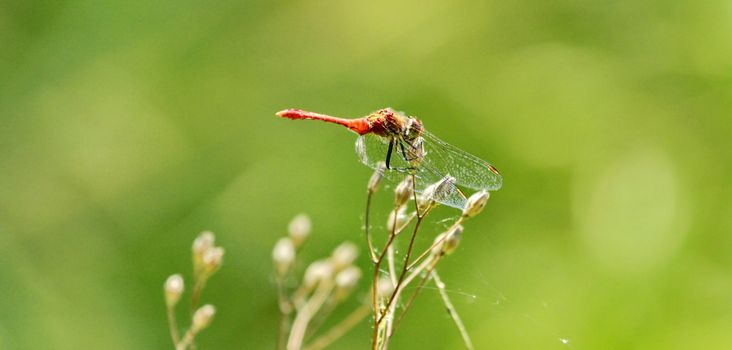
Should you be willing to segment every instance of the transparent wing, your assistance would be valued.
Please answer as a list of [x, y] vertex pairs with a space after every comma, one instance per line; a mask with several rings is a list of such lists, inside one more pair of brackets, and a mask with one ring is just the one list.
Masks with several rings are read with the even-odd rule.
[[[441, 181], [447, 173], [441, 173], [428, 166], [421, 166], [413, 167], [407, 159], [408, 150], [402, 151], [400, 144], [396, 143], [393, 147], [390, 162], [390, 170], [385, 171], [384, 177], [388, 181], [396, 184], [402, 181], [405, 177], [414, 173], [416, 180], [415, 186], [417, 193], [422, 194], [429, 186]], [[367, 134], [359, 137], [356, 142], [356, 152], [361, 162], [373, 169], [378, 169], [379, 163], [385, 161], [388, 152], [389, 144], [389, 140], [377, 135]], [[458, 209], [463, 209], [466, 203], [466, 196], [453, 184], [448, 184], [445, 191], [433, 199], [440, 203]], [[408, 147], [405, 143], [404, 147]]]
[[[379, 163], [386, 161], [390, 140], [380, 136], [372, 134], [366, 134], [359, 137], [356, 142], [356, 152], [361, 162], [373, 169], [377, 169]], [[396, 171], [406, 173], [410, 171], [411, 166], [402, 155], [399, 144], [394, 144], [390, 161], [390, 168]]]
[[494, 191], [500, 189], [502, 185], [502, 177], [495, 168], [489, 163], [441, 140], [425, 130], [422, 135], [424, 139], [424, 146], [425, 154], [420, 164], [420, 168], [424, 168], [435, 174], [450, 175], [456, 178], [457, 185], [476, 190], [483, 190]]

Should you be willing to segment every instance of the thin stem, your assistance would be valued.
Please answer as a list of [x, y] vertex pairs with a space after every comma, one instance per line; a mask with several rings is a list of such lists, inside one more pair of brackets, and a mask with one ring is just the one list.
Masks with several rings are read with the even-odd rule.
[[400, 289], [405, 277], [408, 270], [410, 256], [413, 249], [414, 244], [417, 233], [423, 220], [424, 216], [418, 216], [415, 225], [407, 250], [405, 255], [404, 262], [399, 278], [394, 291], [388, 301], [385, 309], [382, 313], [377, 323], [381, 322], [385, 316], [388, 309], [394, 303], [397, 293]]
[[301, 349], [304, 338], [309, 322], [322, 306], [329, 296], [334, 286], [332, 282], [328, 281], [322, 281], [313, 295], [297, 314], [293, 323], [287, 345], [287, 350], [297, 350]]
[[292, 310], [292, 306], [287, 299], [287, 297], [284, 286], [284, 283], [281, 277], [277, 277], [277, 288], [279, 308], [281, 316], [280, 320], [280, 324], [278, 332], [278, 338], [277, 349], [283, 350], [285, 347], [287, 337], [287, 333], [289, 329], [290, 325], [290, 318], [289, 316]]
[[307, 346], [302, 350], [319, 350], [325, 348], [344, 335], [370, 314], [370, 305], [366, 304], [363, 304], [330, 330], [315, 340], [308, 346]]
[[365, 234], [367, 242], [369, 253], [372, 263], [376, 263], [376, 257], [372, 239], [370, 232], [369, 227], [370, 222], [369, 221], [370, 213], [372, 198], [374, 192], [369, 189], [367, 197], [366, 209], [364, 218], [365, 224]]
[[395, 256], [393, 245], [392, 245], [388, 247], [387, 252], [387, 260], [389, 271], [389, 277], [390, 277], [393, 284], [394, 285], [396, 285], [397, 281], [396, 277]]
[[[396, 294], [396, 299], [398, 299], [405, 288], [429, 266], [432, 264], [432, 259], [427, 259], [409, 274], [402, 283], [403, 287], [398, 291], [396, 291], [397, 295]], [[393, 315], [397, 308], [393, 307], [388, 310], [390, 318], [393, 318]], [[391, 338], [393, 334], [394, 330], [390, 329], [387, 332], [387, 338]]]
[[[404, 283], [409, 264], [409, 260], [413, 249], [416, 236], [424, 217], [430, 212], [430, 205], [425, 209], [424, 213], [420, 213], [419, 204], [416, 189], [416, 176], [412, 173], [413, 198], [415, 206], [415, 211], [417, 218], [405, 256], [401, 272], [394, 289], [387, 303], [381, 312], [377, 309], [376, 299], [374, 296], [374, 328], [372, 338], [372, 349], [377, 350], [378, 347], [379, 333], [382, 332], [382, 348], [387, 348], [391, 329], [382, 327], [382, 323], [389, 312], [397, 297], [400, 293]], [[385, 249], [392, 243], [394, 236], [394, 231], [392, 228], [392, 233]], [[378, 278], [378, 265], [374, 274], [376, 282]], [[382, 259], [385, 252], [382, 252]], [[376, 285], [373, 290], [376, 291]]]
[[172, 340], [174, 344], [176, 344], [180, 341], [179, 336], [176, 317], [175, 314], [174, 305], [173, 307], [172, 305], [167, 307], [167, 315], [170, 335]]
[[[422, 259], [430, 254], [434, 248], [442, 243], [447, 237], [446, 235], [439, 239], [434, 242], [433, 243], [430, 247], [421, 253], [408, 268], [409, 269], [413, 268], [415, 265], [419, 263]], [[448, 231], [452, 230], [454, 227], [461, 224], [463, 220], [463, 217], [460, 217], [451, 227]]]
[[415, 290], [410, 296], [403, 310], [395, 324], [395, 328], [398, 328], [401, 322], [411, 307], [411, 306], [419, 293], [426, 283], [431, 277], [431, 274], [434, 270], [441, 257], [437, 254], [428, 264], [428, 268], [424, 277], [420, 281]]
[[185, 334], [181, 341], [176, 344], [176, 350], [184, 350], [186, 349], [193, 344], [196, 334], [191, 327]]
[[396, 230], [398, 205], [395, 201], [394, 210], [395, 213], [389, 236], [385, 245], [374, 264], [372, 287], [372, 302], [374, 325], [372, 336], [372, 341], [373, 349], [376, 349], [379, 331], [379, 323], [381, 322], [379, 312], [380, 310], [378, 301], [378, 292], [379, 274], [382, 261], [383, 263], [384, 258], [391, 247], [396, 237]]
[[199, 303], [203, 288], [205, 287], [206, 280], [203, 278], [198, 277], [200, 278], [196, 278], [192, 291], [191, 300], [191, 311], [194, 312], [197, 308]]
[[440, 295], [445, 305], [448, 312], [453, 319], [462, 337], [467, 349], [472, 350], [474, 349], [472, 342], [468, 333], [462, 321], [453, 305], [450, 300], [445, 289], [445, 285], [438, 276], [437, 272], [433, 270], [431, 273], [433, 279], [438, 289]]

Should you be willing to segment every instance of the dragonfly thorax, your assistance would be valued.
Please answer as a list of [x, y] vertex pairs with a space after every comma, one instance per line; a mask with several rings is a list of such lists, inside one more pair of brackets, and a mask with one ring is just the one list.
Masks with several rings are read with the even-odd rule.
[[373, 113], [367, 117], [371, 126], [371, 131], [383, 137], [405, 140], [408, 144], [412, 144], [423, 132], [422, 122], [414, 117], [409, 117], [401, 113], [395, 111], [389, 108], [384, 108]]

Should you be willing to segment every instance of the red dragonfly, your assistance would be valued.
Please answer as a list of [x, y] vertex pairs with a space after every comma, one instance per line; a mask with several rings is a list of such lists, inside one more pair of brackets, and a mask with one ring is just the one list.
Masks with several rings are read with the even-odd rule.
[[496, 191], [502, 186], [502, 177], [496, 168], [489, 163], [441, 140], [424, 129], [423, 123], [418, 119], [385, 107], [362, 118], [347, 119], [295, 109], [289, 109], [278, 112], [278, 116], [296, 120], [311, 119], [342, 125], [360, 135], [356, 143], [356, 151], [362, 163], [377, 170], [384, 161], [387, 169], [384, 176], [394, 181], [400, 181], [398, 174], [406, 174], [415, 175], [417, 193], [423, 193], [431, 184], [440, 183], [444, 193], [434, 199], [438, 202], [456, 208], [463, 209], [466, 203], [466, 196], [456, 185], [475, 190]]

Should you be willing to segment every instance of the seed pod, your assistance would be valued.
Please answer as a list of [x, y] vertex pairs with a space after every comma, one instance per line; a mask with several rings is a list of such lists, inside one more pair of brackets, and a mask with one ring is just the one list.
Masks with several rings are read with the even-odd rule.
[[286, 237], [282, 238], [276, 243], [272, 252], [272, 256], [276, 271], [279, 276], [284, 276], [289, 270], [294, 262], [295, 258], [295, 247], [292, 240]]
[[197, 309], [192, 318], [192, 331], [197, 334], [200, 330], [204, 329], [209, 326], [212, 321], [216, 311], [215, 306], [207, 304]]
[[393, 228], [395, 234], [399, 234], [411, 221], [417, 214], [414, 212], [407, 214], [405, 205], [396, 210], [392, 210], [387, 221], [387, 227], [390, 232]]
[[192, 247], [192, 251], [193, 255], [194, 265], [198, 268], [201, 264], [205, 253], [214, 246], [215, 240], [214, 234], [210, 231], [203, 231], [194, 241]]
[[384, 174], [386, 170], [386, 166], [384, 162], [379, 162], [377, 166], [368, 183], [367, 190], [371, 193], [375, 192], [378, 188], [383, 178]]
[[306, 269], [303, 280], [303, 286], [307, 289], [311, 289], [319, 282], [324, 280], [328, 280], [333, 278], [334, 268], [332, 262], [328, 260], [319, 260], [310, 264]]
[[359, 268], [354, 266], [350, 266], [338, 273], [335, 278], [336, 288], [335, 296], [337, 300], [342, 300], [346, 298], [353, 290], [361, 277], [361, 272]]
[[482, 190], [475, 193], [468, 199], [462, 215], [466, 218], [471, 218], [479, 214], [484, 208], [490, 196], [489, 192]]
[[214, 247], [207, 250], [204, 254], [202, 260], [203, 272], [208, 275], [212, 274], [218, 270], [221, 267], [224, 253], [224, 249], [221, 247]]
[[413, 187], [414, 189], [413, 180], [413, 176], [407, 176], [404, 180], [399, 183], [395, 189], [395, 206], [400, 207], [406, 204], [413, 196]]
[[442, 255], [448, 255], [455, 251], [459, 244], [462, 236], [463, 229], [463, 225], [457, 225], [446, 232], [446, 236], [444, 241], [442, 245]]
[[175, 274], [168, 277], [164, 285], [164, 288], [166, 305], [171, 308], [177, 304], [180, 299], [182, 294], [184, 290], [184, 280], [180, 274]]
[[395, 288], [395, 287], [391, 280], [387, 277], [381, 277], [378, 282], [377, 296], [381, 298], [387, 298], [394, 292]]
[[309, 217], [305, 214], [299, 214], [292, 219], [288, 226], [288, 233], [295, 247], [300, 247], [309, 235], [311, 231], [311, 221]]
[[455, 183], [456, 179], [448, 174], [439, 181], [430, 185], [426, 188], [418, 199], [418, 205], [421, 211], [430, 209], [437, 205], [437, 203], [446, 200], [456, 191]]
[[340, 271], [349, 266], [354, 262], [358, 255], [358, 249], [354, 243], [348, 242], [344, 242], [335, 248], [331, 256], [331, 260], [336, 271]]

